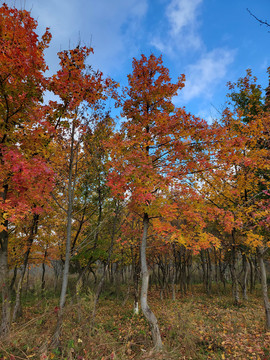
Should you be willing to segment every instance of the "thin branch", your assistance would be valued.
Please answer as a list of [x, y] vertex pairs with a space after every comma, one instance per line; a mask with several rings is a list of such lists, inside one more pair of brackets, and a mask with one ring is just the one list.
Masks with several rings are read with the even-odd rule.
[[67, 213], [67, 209], [66, 209], [61, 205], [56, 197], [53, 193], [52, 191], [50, 194], [51, 195], [53, 199], [60, 208], [66, 213]]
[[270, 27], [270, 25], [266, 20], [264, 21], [258, 18], [247, 8], [247, 10], [251, 16], [255, 18], [260, 24], [261, 25], [265, 25], [269, 27]]

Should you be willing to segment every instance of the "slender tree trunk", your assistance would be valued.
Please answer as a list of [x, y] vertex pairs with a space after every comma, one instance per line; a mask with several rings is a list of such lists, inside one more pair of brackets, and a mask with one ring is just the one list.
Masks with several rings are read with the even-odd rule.
[[41, 287], [42, 294], [44, 293], [45, 287], [45, 276], [46, 266], [47, 250], [47, 245], [46, 245], [42, 266], [42, 272]]
[[183, 277], [183, 273], [182, 256], [182, 248], [179, 248], [181, 249], [177, 252], [178, 256], [179, 270], [179, 279], [180, 291], [182, 295], [184, 293], [183, 284], [184, 282]]
[[158, 272], [157, 270], [158, 278], [159, 288], [160, 296], [160, 300], [163, 300], [163, 293], [162, 278], [161, 264], [160, 264], [161, 262], [160, 257], [157, 266], [158, 264]]
[[218, 282], [218, 267], [217, 254], [216, 249], [213, 245], [214, 260], [214, 264], [215, 272], [214, 277], [216, 285]]
[[[160, 287], [160, 299], [163, 300], [165, 296], [166, 280], [166, 266], [163, 262], [162, 256], [159, 256], [159, 262], [158, 267], [159, 271], [158, 271]], [[166, 260], [165, 261], [166, 263]]]
[[254, 267], [253, 262], [251, 257], [249, 255], [248, 260], [250, 268], [250, 293], [253, 293], [254, 287]]
[[21, 298], [22, 288], [23, 281], [27, 266], [27, 264], [25, 265], [23, 265], [23, 267], [21, 270], [21, 272], [19, 280], [17, 286], [16, 292], [16, 296], [15, 305], [13, 311], [12, 322], [16, 322], [17, 318], [22, 316]]
[[63, 264], [62, 260], [52, 260], [51, 263], [53, 267], [54, 275], [54, 292], [58, 291], [57, 290], [59, 277], [62, 273], [63, 271]]
[[[1, 225], [5, 225], [5, 229], [0, 232], [0, 287], [2, 294], [2, 318], [0, 328], [0, 338], [8, 335], [10, 330], [10, 315], [11, 311], [10, 302], [10, 291], [9, 278], [8, 255], [8, 220], [5, 220]], [[2, 194], [1, 192], [1, 197], [4, 204], [6, 200], [8, 189], [8, 185], [4, 185]]]
[[134, 278], [133, 276], [134, 288], [133, 292], [134, 296], [134, 305], [133, 310], [134, 314], [138, 315], [139, 313], [139, 279], [140, 277], [137, 270], [135, 268]]
[[131, 248], [132, 260], [132, 269], [133, 287], [134, 305], [133, 312], [134, 310], [134, 314], [139, 314], [139, 284], [140, 270], [140, 266], [139, 259], [137, 259], [136, 253], [136, 251], [134, 255], [133, 250], [133, 248]]
[[102, 292], [103, 287], [104, 283], [111, 259], [112, 251], [113, 251], [114, 243], [115, 238], [117, 221], [119, 213], [119, 204], [118, 204], [113, 220], [110, 246], [108, 251], [108, 255], [106, 263], [102, 277], [98, 285], [95, 296], [94, 305], [92, 313], [91, 327], [93, 328], [95, 321], [97, 307], [101, 292]]
[[177, 275], [176, 257], [175, 246], [174, 242], [172, 245], [173, 253], [173, 259], [172, 263], [173, 267], [172, 286], [172, 300], [175, 301], [176, 299], [176, 291], [175, 286]]
[[160, 350], [163, 346], [162, 342], [159, 328], [158, 323], [156, 317], [150, 308], [147, 301], [148, 291], [149, 274], [147, 265], [146, 256], [147, 238], [149, 222], [149, 218], [146, 212], [143, 219], [143, 233], [141, 247], [141, 268], [142, 274], [141, 297], [141, 307], [144, 315], [148, 321], [151, 329], [152, 337], [154, 344], [154, 350]]
[[235, 305], [239, 305], [239, 294], [238, 281], [236, 271], [236, 250], [234, 244], [232, 247], [232, 252], [231, 267], [232, 285], [232, 291]]
[[190, 251], [188, 249], [187, 263], [187, 267], [186, 265], [187, 271], [187, 289], [190, 289], [191, 278], [192, 262], [192, 255]]
[[21, 275], [18, 282], [16, 292], [16, 297], [12, 320], [14, 322], [16, 322], [17, 318], [21, 316], [22, 314], [21, 298], [22, 288], [23, 282], [27, 267], [32, 245], [34, 240], [34, 237], [37, 233], [39, 215], [34, 214], [33, 218], [33, 222], [31, 226], [30, 233], [27, 243], [27, 249], [24, 255], [24, 261], [23, 266], [21, 270]]
[[247, 283], [248, 273], [248, 269], [246, 255], [244, 254], [242, 255], [243, 265], [243, 286], [242, 284], [243, 298], [244, 300], [248, 300], [247, 291]]
[[209, 249], [206, 249], [206, 254], [207, 254], [206, 258], [207, 272], [207, 293], [209, 294], [211, 293], [212, 285], [212, 267], [210, 253]]
[[[80, 272], [76, 282], [76, 296], [78, 301], [80, 297], [79, 295], [80, 291], [80, 290], [85, 284], [84, 285], [85, 280], [84, 279], [88, 270], [90, 269], [93, 261], [93, 259], [91, 255], [88, 260], [88, 262], [84, 268], [80, 270]], [[96, 276], [94, 273], [95, 282], [96, 284]]]
[[207, 262], [205, 256], [205, 250], [201, 249], [203, 250], [200, 250], [201, 260], [201, 264], [203, 272], [203, 282], [205, 290], [207, 294], [209, 293], [208, 282], [208, 271]]
[[182, 264], [182, 272], [183, 278], [182, 276], [183, 284], [183, 289], [185, 296], [187, 293], [187, 272], [186, 255], [186, 249], [187, 248], [183, 247], [183, 251], [182, 255], [183, 259]]
[[104, 270], [101, 278], [98, 284], [97, 289], [95, 295], [94, 304], [92, 312], [91, 327], [92, 329], [95, 323], [96, 312], [98, 303], [102, 290], [104, 284], [105, 278], [108, 268], [108, 263], [107, 263], [104, 268]]
[[187, 275], [186, 256], [186, 250], [184, 246], [181, 246], [180, 251], [178, 251], [179, 265], [179, 274], [180, 290], [181, 294], [186, 294], [187, 288]]
[[224, 291], [226, 287], [226, 283], [225, 272], [226, 268], [224, 264], [224, 261], [222, 261], [222, 252], [220, 248], [219, 259], [219, 272], [220, 280], [222, 281], [224, 289]]
[[[10, 304], [10, 292], [9, 281], [8, 258], [8, 232], [4, 229], [0, 234], [0, 286], [2, 293], [2, 317], [0, 329], [0, 338], [7, 336], [9, 332], [10, 328], [10, 311], [11, 313]], [[7, 221], [5, 225], [7, 226]]]
[[109, 266], [108, 273], [109, 282], [112, 283], [114, 283], [113, 278], [113, 262], [111, 262]]
[[261, 278], [260, 277], [260, 270], [258, 265], [258, 261], [256, 260], [258, 260], [256, 255], [255, 253], [254, 262], [254, 289], [256, 284], [257, 279]]
[[60, 342], [60, 337], [62, 329], [63, 319], [63, 312], [65, 304], [67, 291], [69, 270], [70, 261], [71, 239], [72, 219], [73, 205], [74, 189], [75, 185], [73, 181], [73, 174], [74, 152], [74, 146], [75, 124], [74, 120], [72, 124], [71, 142], [70, 157], [69, 162], [68, 185], [68, 198], [67, 221], [66, 249], [65, 256], [65, 260], [63, 273], [62, 284], [59, 306], [57, 324], [52, 343], [54, 346], [58, 346]]
[[26, 296], [29, 289], [29, 285], [30, 281], [29, 283], [30, 277], [30, 267], [28, 263], [27, 266], [27, 276], [26, 283], [25, 292]]
[[13, 276], [10, 283], [10, 290], [11, 294], [13, 292], [13, 288], [15, 284], [17, 276], [17, 271], [18, 269], [16, 264], [13, 272]]
[[268, 296], [267, 285], [267, 278], [264, 260], [263, 255], [264, 255], [264, 251], [263, 248], [259, 247], [258, 246], [257, 251], [258, 258], [261, 274], [261, 281], [262, 291], [264, 303], [266, 318], [266, 328], [269, 329], [270, 329], [270, 305]]

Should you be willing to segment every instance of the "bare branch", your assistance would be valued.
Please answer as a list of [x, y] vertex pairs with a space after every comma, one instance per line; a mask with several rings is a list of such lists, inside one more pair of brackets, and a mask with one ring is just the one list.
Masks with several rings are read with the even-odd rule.
[[261, 25], [265, 25], [269, 27], [270, 27], [270, 22], [269, 24], [266, 20], [264, 21], [258, 18], [247, 8], [247, 10], [251, 16], [255, 18], [260, 24]]

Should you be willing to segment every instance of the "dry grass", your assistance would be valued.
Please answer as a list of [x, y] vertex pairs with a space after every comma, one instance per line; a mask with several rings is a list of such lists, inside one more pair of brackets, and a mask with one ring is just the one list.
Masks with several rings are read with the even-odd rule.
[[149, 302], [159, 320], [160, 328], [164, 344], [164, 350], [161, 354], [151, 352], [152, 343], [147, 323], [142, 315], [133, 315], [131, 298], [123, 305], [123, 297], [117, 297], [111, 292], [104, 293], [99, 304], [95, 327], [91, 329], [91, 314], [93, 303], [93, 297], [91, 293], [81, 295], [79, 303], [73, 299], [69, 299], [67, 303], [61, 342], [61, 349], [50, 348], [50, 341], [56, 322], [55, 308], [57, 301], [57, 297], [48, 297], [41, 300], [31, 299], [25, 304], [23, 317], [17, 323], [12, 325], [12, 330], [9, 338], [4, 342], [0, 343], [0, 359], [56, 359], [99, 360], [158, 359], [162, 360], [191, 359], [205, 360], [210, 359], [270, 359], [270, 332], [264, 331], [264, 311], [260, 297], [254, 295], [239, 307], [235, 307], [229, 294], [215, 294], [210, 297], [203, 294], [199, 287], [194, 287], [190, 293], [185, 296], [178, 295], [177, 301], [166, 299], [161, 302], [158, 293], [154, 291], [150, 293]]

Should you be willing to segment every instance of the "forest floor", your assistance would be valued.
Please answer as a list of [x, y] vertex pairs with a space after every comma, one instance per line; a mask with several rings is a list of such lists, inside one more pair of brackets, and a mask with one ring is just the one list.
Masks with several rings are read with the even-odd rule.
[[56, 325], [58, 299], [53, 293], [48, 293], [42, 298], [30, 293], [23, 299], [24, 310], [23, 315], [17, 323], [13, 324], [10, 336], [5, 342], [0, 340], [0, 359], [10, 360], [33, 359], [44, 360], [48, 359], [105, 360], [127, 360], [131, 359], [158, 360], [194, 359], [202, 360], [211, 359], [270, 359], [270, 333], [264, 329], [264, 310], [259, 288], [247, 300], [238, 306], [233, 305], [229, 285], [225, 293], [216, 288], [210, 296], [205, 295], [201, 286], [193, 286], [185, 296], [178, 293], [175, 301], [168, 298], [160, 300], [159, 292], [152, 289], [149, 296], [149, 303], [158, 319], [165, 350], [159, 353], [153, 353], [150, 333], [147, 323], [142, 314], [133, 315], [132, 295], [126, 296], [127, 287], [118, 287], [117, 294], [113, 286], [106, 288], [101, 297], [98, 305], [95, 325], [91, 330], [91, 320], [94, 296], [90, 293], [81, 295], [79, 300], [71, 296], [67, 300], [61, 343], [61, 348], [50, 348], [50, 340]]

